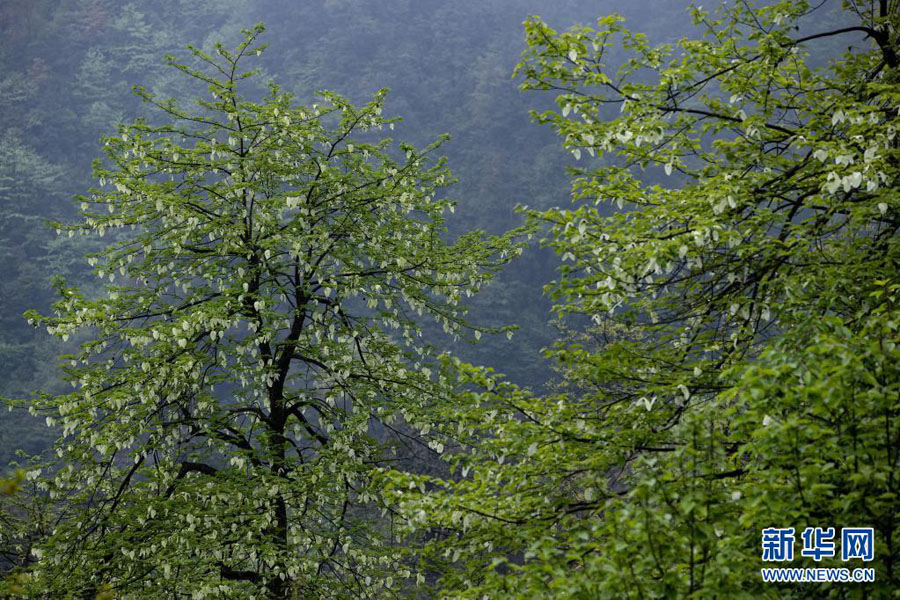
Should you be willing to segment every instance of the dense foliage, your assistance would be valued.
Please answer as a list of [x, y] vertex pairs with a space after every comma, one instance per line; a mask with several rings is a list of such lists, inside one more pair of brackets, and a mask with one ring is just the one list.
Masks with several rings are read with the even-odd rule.
[[[5, 465], [16, 448], [38, 453], [55, 434], [52, 458], [0, 479], [0, 573], [0, 595], [40, 597], [294, 597], [613, 598], [897, 597], [900, 496], [900, 278], [897, 267], [900, 8], [894, 0], [813, 3], [797, 0], [691, 9], [693, 30], [676, 25], [682, 2], [553, 2], [525, 21], [526, 49], [515, 71], [525, 95], [503, 87], [512, 67], [506, 21], [524, 19], [527, 2], [394, 3], [375, 13], [342, 1], [151, 0], [139, 6], [103, 0], [12, 0], [0, 7], [0, 123], [0, 212], [2, 396], [20, 397], [0, 426], [0, 458]], [[798, 533], [795, 567], [873, 567], [875, 584], [763, 584], [760, 530], [792, 526]], [[873, 527], [874, 561], [802, 558], [800, 532], [809, 527]], [[100, 186], [79, 198], [79, 214], [62, 207], [65, 196], [84, 189], [95, 138], [124, 120], [92, 170]], [[628, 30], [618, 15], [559, 33], [546, 24], [616, 9], [638, 16], [647, 36]], [[256, 27], [235, 50], [215, 42], [264, 15], [279, 51], [265, 52]], [[558, 259], [558, 279], [544, 289], [555, 306], [555, 343], [536, 295], [544, 269]], [[447, 152], [466, 174], [451, 202], [442, 196], [452, 177], [437, 152]], [[510, 230], [513, 200], [525, 200], [526, 227], [492, 236], [464, 229]], [[408, 122], [385, 117], [383, 85], [392, 85]], [[545, 247], [499, 273], [539, 228]], [[572, 164], [571, 207], [557, 208], [564, 164]], [[512, 328], [472, 326], [466, 312], [523, 328], [511, 346]], [[530, 100], [541, 138], [516, 120]], [[188, 61], [156, 58], [194, 39]], [[460, 133], [461, 144], [428, 143], [443, 129]], [[58, 299], [52, 307], [41, 292], [54, 272]], [[54, 374], [52, 357], [64, 353], [64, 387]], [[422, 148], [382, 137], [393, 129]], [[56, 239], [41, 230], [46, 216], [55, 221]], [[262, 83], [278, 72], [283, 86]]]
[[[0, 363], [4, 368], [0, 396], [23, 396], [32, 390], [61, 391], [54, 357], [67, 350], [56, 340], [28, 326], [21, 314], [29, 308], [48, 309], [53, 300], [51, 277], [62, 272], [70, 282], [86, 286], [95, 284], [81, 257], [100, 246], [87, 238], [58, 238], [44, 221], [72, 217], [72, 196], [92, 186], [90, 161], [98, 152], [98, 137], [113, 133], [117, 122], [150, 113], [130, 91], [135, 83], [164, 97], [189, 98], [194, 92], [177, 73], [163, 65], [165, 54], [180, 54], [189, 42], [210, 51], [215, 40], [232, 44], [241, 28], [261, 20], [269, 24], [267, 38], [279, 48], [258, 58], [260, 67], [302, 102], [313, 103], [316, 90], [333, 89], [356, 103], [365, 103], [379, 88], [391, 87], [386, 110], [404, 116], [395, 133], [417, 145], [426, 145], [445, 131], [454, 136], [443, 148], [460, 180], [454, 194], [462, 208], [447, 223], [453, 231], [481, 228], [496, 233], [520, 223], [511, 209], [517, 200], [549, 206], [563, 192], [565, 155], [539, 150], [558, 146], [550, 131], [528, 126], [527, 101], [508, 77], [521, 43], [521, 20], [531, 11], [571, 22], [590, 17], [597, 8], [597, 0], [509, 0], [487, 3], [471, 0], [457, 2], [388, 0], [378, 12], [358, 3], [329, 0], [299, 2], [276, 0], [145, 0], [125, 3], [114, 0], [6, 0], [0, 6], [0, 130], [6, 142], [0, 150], [0, 307]], [[505, 271], [498, 284], [471, 301], [484, 321], [521, 324], [519, 334], [510, 341], [499, 335], [478, 346], [463, 344], [456, 347], [474, 359], [476, 355], [533, 386], [545, 379], [535, 350], [548, 342], [551, 333], [543, 326], [548, 303], [540, 300], [540, 286], [552, 276], [552, 254], [531, 252], [529, 262]], [[20, 410], [0, 418], [0, 463], [6, 466], [20, 448], [33, 455], [46, 448], [54, 433]]]
[[89, 258], [106, 289], [95, 298], [61, 282], [53, 316], [29, 313], [29, 319], [63, 340], [88, 333], [65, 372], [75, 391], [32, 400], [30, 408], [63, 430], [55, 448], [62, 462], [45, 481], [51, 499], [65, 500], [67, 516], [32, 552], [39, 560], [30, 570], [30, 586], [46, 595], [97, 593], [105, 587], [130, 597], [370, 597], [392, 592], [409, 573], [393, 544], [386, 504], [370, 475], [384, 461], [397, 460], [388, 447], [390, 438], [413, 438], [408, 426], [427, 430], [421, 407], [446, 397], [420, 333], [420, 316], [437, 321], [450, 336], [482, 334], [464, 321], [461, 299], [478, 291], [496, 269], [520, 251], [512, 236], [487, 237], [475, 231], [448, 244], [442, 214], [454, 204], [438, 195], [451, 178], [441, 162], [429, 159], [438, 144], [419, 149], [377, 137], [394, 122], [381, 116], [383, 92], [359, 108], [334, 93], [322, 92], [320, 105], [299, 106], [273, 83], [261, 101], [250, 101], [252, 72], [241, 65], [263, 51], [257, 26], [234, 51], [218, 44], [211, 55], [195, 48], [191, 64], [171, 60], [171, 65], [208, 88], [194, 109], [137, 90], [167, 118], [156, 125], [140, 120], [105, 139], [106, 161], [94, 163], [100, 187], [81, 199], [81, 222], [57, 227], [72, 234], [111, 235], [113, 243]]
[[[853, 22], [807, 32], [820, 13], [803, 0], [787, 0], [757, 9], [741, 3], [713, 14], [696, 7], [692, 14], [705, 36], [655, 48], [613, 16], [560, 34], [537, 18], [525, 23], [529, 48], [518, 68], [525, 89], [555, 91], [558, 109], [534, 114], [538, 121], [552, 125], [575, 157], [604, 156], [604, 162], [574, 171], [574, 208], [528, 212], [550, 228], [546, 243], [562, 257], [561, 278], [549, 289], [572, 330], [548, 353], [560, 363], [561, 379], [554, 393], [537, 397], [474, 367], [460, 366], [461, 381], [476, 385], [466, 415], [452, 415], [466, 445], [456, 457], [456, 478], [417, 477], [391, 475], [413, 531], [428, 531], [428, 564], [441, 572], [444, 592], [454, 597], [843, 597], [849, 593], [888, 597], [898, 589], [900, 489], [900, 373], [898, 369], [898, 142], [898, 12], [884, 2], [872, 9], [848, 2], [844, 16]], [[840, 563], [839, 558], [791, 566], [875, 567], [876, 584], [852, 588], [828, 584], [787, 587], [761, 583], [761, 529], [870, 526], [876, 530], [874, 562]], [[835, 36], [851, 48], [827, 67], [812, 65], [811, 52]], [[610, 64], [610, 49], [620, 44], [632, 55], [617, 67]], [[619, 209], [611, 215], [600, 210], [604, 203]]]

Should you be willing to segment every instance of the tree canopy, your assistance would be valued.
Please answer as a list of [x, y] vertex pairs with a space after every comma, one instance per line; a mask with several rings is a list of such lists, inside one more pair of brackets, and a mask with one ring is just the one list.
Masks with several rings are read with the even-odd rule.
[[[654, 47], [614, 15], [560, 34], [536, 17], [525, 22], [528, 47], [517, 69], [524, 89], [554, 93], [558, 109], [534, 113], [535, 120], [553, 126], [572, 155], [591, 164], [572, 171], [573, 208], [526, 211], [549, 229], [545, 242], [561, 256], [560, 278], [548, 288], [569, 331], [547, 354], [559, 362], [560, 380], [552, 394], [536, 396], [481, 369], [460, 365], [460, 380], [478, 388], [465, 394], [470, 409], [455, 421], [468, 443], [453, 459], [458, 471], [449, 478], [391, 474], [411, 532], [430, 531], [425, 562], [442, 574], [442, 593], [455, 597], [842, 597], [848, 593], [887, 595], [897, 588], [900, 434], [900, 373], [896, 369], [898, 265], [898, 13], [891, 4], [845, 3], [844, 22], [823, 30], [822, 9], [802, 0], [787, 0], [757, 8], [744, 3], [691, 12], [702, 37]], [[850, 591], [844, 586], [810, 584], [789, 589], [760, 581], [761, 529], [771, 527], [805, 527], [874, 527], [876, 552], [873, 563], [830, 561], [791, 566], [874, 567], [877, 582]], [[836, 39], [850, 49], [829, 65], [816, 65], [815, 52]], [[617, 65], [610, 62], [618, 45], [631, 55]], [[424, 492], [405, 492], [411, 478]]]
[[398, 439], [423, 445], [421, 407], [447, 397], [430, 348], [420, 340], [423, 319], [434, 321], [452, 337], [477, 337], [485, 330], [467, 324], [460, 300], [478, 291], [498, 267], [520, 252], [519, 231], [493, 238], [474, 231], [449, 242], [442, 215], [455, 206], [440, 193], [452, 180], [441, 159], [432, 158], [441, 140], [421, 150], [378, 135], [396, 121], [382, 116], [384, 89], [359, 108], [333, 92], [321, 92], [320, 103], [302, 107], [274, 84], [258, 92], [245, 63], [264, 51], [257, 25], [234, 50], [218, 44], [212, 54], [193, 48], [190, 62], [169, 58], [170, 65], [207, 90], [192, 108], [138, 88], [138, 94], [164, 117], [158, 124], [139, 119], [104, 140], [105, 160], [94, 163], [100, 186], [81, 198], [81, 221], [57, 226], [61, 233], [112, 237], [108, 246], [88, 259], [106, 286], [94, 297], [60, 281], [53, 315], [27, 314], [32, 322], [64, 340], [76, 336], [81, 349], [66, 358], [71, 394], [43, 395], [31, 409], [62, 429], [54, 449], [60, 458], [43, 483], [51, 498], [65, 503], [66, 518], [35, 549], [29, 584], [42, 595], [109, 593], [131, 597], [370, 597], [393, 593], [411, 573], [393, 543], [390, 509], [370, 477], [381, 463], [402, 459]]

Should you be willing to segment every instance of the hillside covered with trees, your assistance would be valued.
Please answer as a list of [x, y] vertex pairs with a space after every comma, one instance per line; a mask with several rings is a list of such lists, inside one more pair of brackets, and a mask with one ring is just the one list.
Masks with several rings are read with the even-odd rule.
[[389, 3], [244, 1], [115, 3], [104, 0], [13, 1], [0, 6], [0, 129], [0, 242], [3, 254], [0, 397], [9, 409], [0, 422], [0, 589], [6, 596], [41, 598], [891, 598], [900, 591], [900, 418], [897, 133], [900, 98], [900, 6], [895, 2], [738, 2], [703, 8], [677, 2]]

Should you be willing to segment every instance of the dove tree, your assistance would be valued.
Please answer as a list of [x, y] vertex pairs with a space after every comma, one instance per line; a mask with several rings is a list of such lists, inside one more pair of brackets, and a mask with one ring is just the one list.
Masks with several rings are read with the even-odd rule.
[[[560, 279], [548, 288], [573, 331], [549, 352], [564, 374], [555, 392], [537, 397], [480, 369], [461, 367], [469, 409], [454, 420], [471, 450], [457, 455], [456, 478], [389, 474], [411, 531], [431, 531], [425, 557], [443, 576], [441, 593], [454, 597], [782, 597], [787, 589], [762, 583], [759, 569], [765, 566], [875, 568], [875, 582], [860, 586], [859, 594], [889, 595], [900, 579], [900, 373], [898, 367], [900, 264], [897, 141], [900, 69], [897, 52], [900, 19], [895, 2], [846, 2], [841, 7], [786, 0], [760, 7], [732, 2], [713, 12], [691, 9], [702, 36], [656, 47], [625, 28], [618, 16], [559, 34], [536, 17], [525, 22], [527, 49], [517, 69], [525, 89], [554, 93], [558, 107], [534, 116], [557, 130], [569, 152], [589, 164], [573, 171], [573, 206], [529, 213], [550, 228], [546, 242], [561, 258]], [[760, 530], [772, 527], [795, 532], [794, 563], [763, 563]], [[874, 557], [842, 559], [843, 527], [873, 528]], [[836, 552], [819, 562], [802, 553], [807, 528], [833, 529]], [[799, 597], [845, 597], [846, 585], [812, 584], [790, 590]]]
[[411, 572], [399, 555], [391, 530], [392, 508], [370, 476], [380, 464], [395, 459], [389, 444], [392, 435], [424, 445], [424, 406], [450, 400], [421, 331], [424, 323], [436, 322], [452, 339], [485, 331], [467, 323], [461, 301], [484, 285], [501, 265], [522, 250], [516, 232], [493, 238], [474, 231], [449, 241], [442, 215], [455, 206], [439, 191], [452, 181], [442, 159], [431, 158], [441, 141], [420, 149], [381, 137], [395, 122], [382, 116], [384, 89], [360, 107], [332, 92], [322, 92], [319, 104], [301, 105], [273, 84], [258, 94], [245, 64], [264, 50], [257, 25], [234, 50], [218, 45], [209, 53], [191, 47], [191, 60], [168, 62], [207, 91], [191, 107], [136, 89], [163, 117], [155, 124], [143, 120], [120, 126], [119, 135], [104, 140], [105, 159], [94, 163], [100, 187], [81, 198], [81, 220], [56, 226], [66, 234], [107, 236], [110, 245], [88, 259], [103, 282], [102, 293], [92, 295], [58, 282], [59, 299], [51, 315], [27, 314], [33, 323], [64, 339], [76, 337], [80, 350], [64, 359], [72, 393], [38, 398], [30, 407], [62, 431], [55, 447], [60, 462], [45, 472], [44, 489], [62, 504], [63, 517], [51, 535], [35, 548], [29, 583], [41, 594], [63, 597], [101, 592], [133, 598], [270, 597], [385, 597], [398, 592]]

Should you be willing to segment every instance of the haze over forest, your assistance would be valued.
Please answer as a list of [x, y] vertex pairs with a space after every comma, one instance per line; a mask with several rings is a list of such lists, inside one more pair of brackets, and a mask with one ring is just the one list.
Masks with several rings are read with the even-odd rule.
[[[3, 241], [2, 316], [0, 356], [6, 375], [0, 385], [0, 395], [14, 397], [54, 386], [59, 342], [28, 326], [22, 316], [26, 309], [46, 309], [53, 300], [51, 276], [61, 273], [74, 282], [93, 282], [81, 257], [86, 247], [62, 242], [43, 221], [73, 216], [73, 196], [95, 185], [89, 163], [100, 155], [99, 137], [116, 133], [116, 124], [148, 113], [131, 91], [134, 84], [177, 97], [181, 82], [164, 66], [165, 55], [183, 55], [188, 43], [207, 48], [216, 40], [228, 45], [238, 40], [240, 30], [262, 21], [267, 27], [265, 41], [271, 48], [261, 59], [265, 74], [304, 102], [313, 102], [315, 92], [328, 89], [361, 103], [380, 88], [389, 88], [385, 112], [404, 119], [391, 135], [421, 146], [448, 132], [452, 140], [441, 148], [458, 183], [444, 192], [460, 204], [449, 225], [455, 231], [479, 228], [496, 233], [522, 221], [513, 211], [517, 203], [543, 208], [568, 202], [566, 166], [573, 163], [552, 131], [531, 122], [529, 109], [551, 106], [550, 98], [520, 93], [511, 72], [524, 48], [522, 22], [528, 15], [540, 15], [559, 30], [593, 21], [600, 15], [621, 11], [635, 26], [660, 41], [674, 40], [687, 32], [690, 22], [682, 3], [668, 0], [642, 3], [590, 2], [503, 2], [384, 2], [375, 7], [359, 2], [141, 2], [7, 2], [1, 8], [3, 93], [0, 117], [11, 143], [5, 146]], [[505, 271], [500, 282], [475, 301], [477, 320], [494, 326], [518, 324], [521, 329], [511, 342], [498, 335], [484, 348], [462, 347], [462, 353], [530, 385], [541, 386], [549, 371], [535, 352], [552, 341], [550, 305], [540, 288], [553, 278], [556, 261], [547, 251], [532, 250]], [[7, 464], [17, 448], [36, 454], [49, 440], [48, 432], [17, 413], [0, 420], [0, 462]]]
[[[306, 598], [895, 597], [900, 580], [900, 204], [899, 200], [900, 0], [734, 1], [699, 8], [681, 0], [380, 0], [144, 0], [5, 0], [0, 6], [0, 378], [0, 552], [0, 593], [14, 597], [155, 598]], [[760, 580], [761, 567], [825, 567], [868, 583], [774, 586]], [[810, 544], [829, 555], [810, 563]]]

